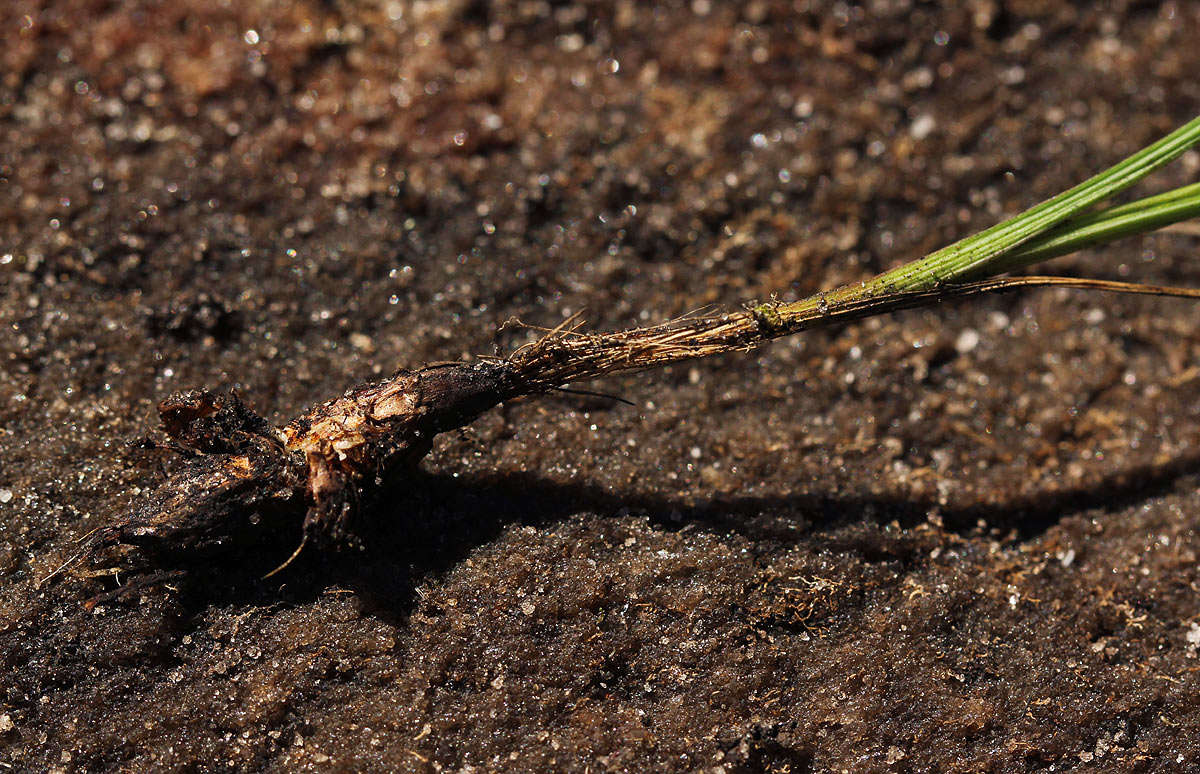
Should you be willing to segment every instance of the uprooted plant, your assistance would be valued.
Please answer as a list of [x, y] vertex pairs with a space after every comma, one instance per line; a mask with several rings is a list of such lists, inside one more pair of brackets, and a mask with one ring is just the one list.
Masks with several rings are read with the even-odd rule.
[[502, 358], [426, 366], [353, 388], [341, 396], [317, 406], [281, 429], [272, 426], [233, 395], [202, 390], [171, 396], [158, 407], [171, 447], [188, 459], [130, 518], [92, 532], [51, 578], [108, 546], [133, 543], [153, 550], [194, 552], [236, 548], [248, 531], [294, 528], [300, 541], [332, 545], [352, 541], [352, 516], [370, 512], [370, 501], [383, 485], [405, 479], [428, 453], [437, 434], [465, 425], [500, 402], [553, 390], [576, 381], [754, 347], [796, 332], [961, 297], [1039, 285], [1198, 298], [1200, 291], [1097, 280], [1034, 276], [995, 278], [999, 274], [1122, 237], [1151, 231], [1200, 214], [1200, 183], [1104, 210], [1093, 208], [1200, 142], [1199, 117], [1101, 174], [1013, 218], [875, 278], [799, 301], [758, 303], [740, 311], [692, 315], [655, 326], [610, 333], [588, 333], [576, 317]]

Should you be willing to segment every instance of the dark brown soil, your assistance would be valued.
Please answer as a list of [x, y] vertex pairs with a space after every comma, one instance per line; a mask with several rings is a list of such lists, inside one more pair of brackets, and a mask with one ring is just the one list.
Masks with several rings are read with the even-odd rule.
[[[198, 562], [156, 567], [131, 550], [39, 590], [36, 585], [86, 532], [121, 519], [176, 461], [126, 444], [155, 431], [154, 403], [180, 388], [228, 386], [276, 422], [392, 368], [493, 352], [524, 340], [505, 320], [551, 325], [580, 309], [597, 329], [660, 321], [706, 305], [799, 295], [867, 276], [996, 220], [1113, 162], [1198, 112], [1200, 5], [1188, 2], [1077, 4], [975, 0], [948, 12], [909, 2], [415, 2], [12, 2], [0, 4], [0, 766], [21, 770], [1183, 771], [1200, 767], [1200, 325], [1189, 303], [1041, 291], [904, 314], [785, 341], [763, 351], [595, 384], [637, 405], [565, 394], [506, 405], [438, 444], [422, 478], [366, 516], [364, 552], [306, 553], [280, 576], [260, 579], [294, 548], [300, 530]], [[1060, 261], [1062, 272], [1197, 285], [1196, 231], [1179, 231]], [[1192, 152], [1146, 188], [1196, 179], [1200, 156]]]

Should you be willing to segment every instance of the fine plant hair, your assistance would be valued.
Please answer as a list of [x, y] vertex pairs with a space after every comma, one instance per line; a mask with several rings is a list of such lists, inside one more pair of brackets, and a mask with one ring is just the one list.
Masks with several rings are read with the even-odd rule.
[[587, 331], [583, 317], [576, 315], [505, 356], [427, 365], [356, 387], [311, 409], [283, 427], [274, 427], [233, 394], [198, 390], [172, 395], [158, 405], [168, 447], [186, 457], [179, 470], [148, 496], [131, 516], [93, 530], [43, 583], [112, 545], [138, 545], [162, 565], [211, 552], [234, 550], [265, 534], [296, 534], [300, 547], [276, 572], [284, 568], [310, 542], [327, 548], [355, 543], [354, 520], [367, 517], [382, 487], [410, 477], [440, 433], [464, 426], [498, 403], [621, 372], [643, 371], [676, 362], [754, 348], [779, 337], [895, 311], [998, 292], [1045, 286], [1200, 299], [1200, 290], [1068, 277], [996, 276], [1061, 255], [1151, 231], [1200, 214], [1200, 182], [1106, 209], [1099, 205], [1200, 142], [1200, 116], [1096, 176], [1008, 220], [874, 278], [793, 302], [771, 301], [736, 310], [693, 314], [653, 326], [607, 333]]

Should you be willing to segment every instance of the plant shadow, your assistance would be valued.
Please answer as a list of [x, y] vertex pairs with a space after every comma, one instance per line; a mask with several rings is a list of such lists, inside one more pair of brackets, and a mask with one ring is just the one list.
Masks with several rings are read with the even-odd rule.
[[359, 557], [331, 558], [331, 575], [362, 595], [376, 614], [403, 620], [411, 608], [416, 585], [427, 575], [444, 573], [511, 525], [541, 526], [582, 513], [608, 515], [636, 513], [665, 529], [697, 528], [721, 534], [736, 533], [756, 542], [790, 545], [803, 538], [825, 538], [832, 548], [856, 548], [857, 538], [842, 539], [834, 535], [847, 527], [898, 523], [903, 528], [912, 528], [936, 513], [945, 529], [963, 535], [987, 532], [1024, 541], [1034, 539], [1067, 517], [1094, 510], [1117, 511], [1171, 491], [1183, 479], [1200, 472], [1200, 454], [1193, 454], [1164, 465], [1140, 467], [1114, 473], [1098, 485], [1032, 495], [998, 503], [947, 509], [932, 501], [811, 494], [771, 497], [718, 496], [689, 504], [675, 498], [614, 492], [590, 483], [556, 483], [535, 475], [519, 473], [467, 478], [423, 473], [401, 490], [388, 493], [362, 533], [365, 547]]
[[1200, 452], [1163, 465], [1138, 467], [1116, 472], [1098, 484], [962, 508], [947, 508], [932, 501], [817, 494], [760, 497], [718, 496], [690, 503], [671, 497], [614, 492], [587, 482], [558, 483], [526, 472], [467, 477], [421, 472], [387, 489], [376, 504], [360, 518], [358, 547], [333, 550], [309, 546], [287, 570], [268, 580], [262, 577], [294, 548], [300, 534], [278, 535], [271, 544], [188, 568], [186, 579], [179, 586], [181, 604], [199, 610], [214, 604], [298, 604], [313, 600], [334, 586], [355, 590], [369, 614], [401, 623], [412, 609], [416, 589], [425, 577], [446, 572], [512, 525], [542, 526], [582, 513], [609, 515], [636, 513], [665, 529], [696, 528], [722, 534], [736, 533], [754, 541], [785, 545], [825, 535], [830, 548], [854, 550], [859, 544], [834, 535], [846, 527], [895, 524], [911, 529], [936, 514], [945, 529], [965, 536], [985, 532], [1030, 541], [1070, 516], [1098, 509], [1112, 512], [1170, 492], [1184, 478], [1200, 473]]

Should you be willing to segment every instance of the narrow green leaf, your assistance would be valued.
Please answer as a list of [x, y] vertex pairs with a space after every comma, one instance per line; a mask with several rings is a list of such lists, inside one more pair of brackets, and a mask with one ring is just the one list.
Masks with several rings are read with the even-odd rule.
[[866, 283], [830, 294], [831, 301], [867, 293], [916, 291], [930, 289], [942, 283], [957, 281], [967, 277], [993, 276], [1004, 263], [996, 260], [1006, 253], [1131, 185], [1175, 158], [1200, 141], [1200, 116], [1173, 132], [1085, 182], [1012, 218], [915, 261], [883, 274]]
[[[1036, 237], [987, 265], [987, 276], [993, 276], [1074, 252], [1086, 248], [1153, 231], [1181, 221], [1200, 216], [1200, 182], [1123, 205], [1076, 217]], [[965, 280], [983, 278], [966, 275]]]

